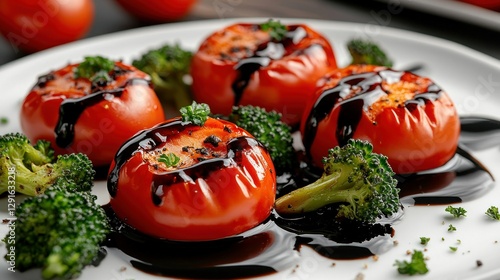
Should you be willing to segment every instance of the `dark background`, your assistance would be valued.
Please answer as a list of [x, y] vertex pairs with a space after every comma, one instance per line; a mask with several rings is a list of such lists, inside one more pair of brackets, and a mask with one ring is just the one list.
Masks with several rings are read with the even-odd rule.
[[[500, 60], [500, 48], [497, 43], [500, 36], [499, 29], [490, 29], [471, 24], [466, 24], [467, 20], [456, 21], [450, 19], [412, 10], [401, 5], [405, 0], [392, 0], [391, 5], [399, 6], [397, 13], [390, 13], [391, 9], [387, 3], [363, 0], [227, 0], [200, 0], [191, 12], [183, 21], [243, 17], [279, 17], [319, 19], [363, 23], [370, 23], [414, 31], [447, 39], [467, 46], [496, 58]], [[94, 0], [95, 16], [93, 24], [86, 37], [91, 37], [128, 29], [140, 27], [148, 25], [137, 20], [128, 14], [112, 0]], [[8, 41], [0, 38], [0, 66], [25, 55], [15, 51]]]

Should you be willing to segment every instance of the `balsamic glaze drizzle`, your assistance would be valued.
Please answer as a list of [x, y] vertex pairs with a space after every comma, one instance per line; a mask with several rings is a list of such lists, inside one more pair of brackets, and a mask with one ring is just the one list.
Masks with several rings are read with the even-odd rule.
[[55, 128], [56, 143], [59, 147], [64, 148], [68, 147], [73, 141], [75, 132], [74, 127], [79, 117], [87, 107], [97, 104], [104, 99], [118, 97], [122, 94], [126, 87], [130, 85], [143, 84], [149, 86], [149, 80], [141, 78], [134, 78], [127, 81], [122, 87], [111, 89], [99, 90], [99, 86], [94, 88], [98, 90], [81, 98], [70, 98], [64, 99], [59, 108], [59, 116], [57, 124]]
[[[227, 157], [207, 159], [185, 168], [181, 168], [166, 172], [159, 172], [153, 176], [153, 181], [151, 191], [154, 204], [161, 205], [163, 193], [163, 188], [178, 182], [194, 181], [198, 178], [207, 178], [212, 171], [226, 167], [239, 165], [241, 162], [241, 152], [257, 146], [264, 148], [261, 143], [253, 138], [245, 136], [241, 136], [230, 140], [227, 144]], [[185, 123], [178, 119], [174, 119], [147, 130], [145, 130], [137, 134], [121, 146], [115, 157], [115, 165], [108, 175], [108, 191], [111, 196], [115, 196], [117, 191], [118, 172], [125, 163], [135, 152], [145, 152], [150, 151], [161, 145], [173, 134], [177, 134], [192, 126], [190, 123]]]
[[[340, 108], [336, 133], [336, 137], [340, 146], [345, 145], [349, 139], [351, 139], [355, 132], [358, 124], [364, 111], [375, 102], [377, 102], [382, 96], [391, 94], [382, 88], [382, 82], [386, 81], [390, 83], [398, 82], [405, 72], [388, 69], [382, 71], [357, 74], [351, 75], [341, 79], [338, 84], [333, 88], [325, 90], [318, 98], [306, 121], [306, 127], [303, 140], [306, 151], [309, 152], [315, 138], [319, 123], [330, 114], [333, 109], [339, 106]], [[416, 94], [413, 99], [406, 101], [404, 105], [408, 110], [412, 111], [418, 106], [425, 104], [426, 101], [438, 99], [442, 91], [436, 84], [430, 85], [425, 93]], [[344, 100], [344, 98], [355, 90], [360, 90], [352, 97]]]
[[[236, 78], [232, 85], [232, 89], [235, 97], [233, 105], [237, 106], [240, 102], [244, 91], [248, 84], [253, 73], [259, 70], [260, 68], [268, 66], [272, 60], [277, 60], [283, 58], [286, 53], [286, 48], [297, 44], [308, 35], [305, 29], [299, 26], [289, 26], [290, 29], [281, 41], [269, 41], [259, 45], [256, 51], [249, 57], [241, 60], [236, 64], [234, 68], [238, 73]], [[260, 28], [259, 25], [254, 25], [253, 28], [256, 29]]]

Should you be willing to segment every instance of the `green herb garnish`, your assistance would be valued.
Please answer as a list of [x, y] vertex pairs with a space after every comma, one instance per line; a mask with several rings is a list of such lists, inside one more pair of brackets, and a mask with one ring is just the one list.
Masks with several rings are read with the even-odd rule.
[[446, 207], [445, 211], [450, 213], [451, 214], [456, 218], [463, 216], [465, 217], [467, 212], [464, 208], [460, 207], [456, 207], [456, 208], [452, 206], [447, 206], [449, 207]]
[[448, 231], [452, 232], [450, 231], [456, 231], [457, 230], [456, 227], [454, 227], [451, 223], [448, 228]]
[[206, 121], [207, 120], [210, 113], [210, 109], [208, 105], [204, 103], [199, 104], [194, 101], [193, 100], [192, 105], [186, 106], [181, 108], [180, 111], [182, 117], [182, 121], [186, 123], [191, 123], [195, 125], [202, 126]]
[[9, 124], [8, 123], [9, 121], [7, 117], [0, 117], [0, 124], [3, 125]]
[[108, 59], [100, 56], [89, 56], [84, 58], [84, 61], [77, 66], [74, 71], [74, 78], [86, 78], [93, 82], [107, 82], [111, 80], [109, 76], [109, 72], [113, 69], [115, 64], [114, 61]]
[[459, 247], [455, 247], [451, 246], [449, 247], [451, 251], [456, 252], [458, 248]]
[[279, 41], [283, 40], [288, 31], [286, 25], [281, 24], [281, 23], [282, 22], [271, 19], [268, 20], [268, 21], [260, 25], [261, 30], [268, 32], [273, 39], [277, 41]]
[[422, 251], [414, 250], [414, 251], [411, 257], [411, 261], [410, 262], [406, 261], [402, 261], [396, 260], [394, 266], [398, 266], [398, 272], [401, 274], [415, 275], [416, 274], [424, 274], [428, 272], [428, 271]]
[[180, 158], [176, 155], [173, 153], [169, 153], [167, 154], [161, 154], [158, 158], [158, 162], [162, 162], [163, 163], [168, 167], [173, 167], [177, 165], [180, 161]]
[[428, 237], [420, 237], [420, 243], [423, 245], [427, 245], [430, 240], [430, 238]]
[[485, 213], [487, 216], [495, 220], [500, 220], [500, 215], [498, 207], [494, 206], [490, 206]]

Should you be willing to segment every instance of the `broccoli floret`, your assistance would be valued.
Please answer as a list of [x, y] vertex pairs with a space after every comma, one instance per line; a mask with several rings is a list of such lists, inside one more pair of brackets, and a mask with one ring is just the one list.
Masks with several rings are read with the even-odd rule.
[[[77, 277], [85, 266], [89, 265], [99, 256], [100, 246], [109, 231], [109, 222], [103, 209], [95, 202], [96, 197], [87, 191], [77, 192], [71, 190], [72, 186], [67, 186], [62, 182], [47, 189], [43, 194], [25, 199], [16, 209], [15, 245], [16, 267], [21, 271], [25, 271], [31, 268], [42, 268], [42, 278], [47, 279], [72, 279]], [[10, 235], [3, 238], [6, 243]]]
[[330, 149], [328, 156], [323, 159], [324, 173], [318, 180], [308, 185], [293, 191], [277, 199], [275, 207], [279, 214], [289, 214], [313, 211], [327, 205], [335, 203], [339, 203], [337, 217], [372, 223], [378, 218], [391, 215], [397, 212], [400, 206], [399, 195], [399, 190], [396, 186], [397, 182], [393, 177], [394, 173], [389, 165], [385, 156], [373, 152], [371, 144], [367, 141], [350, 139], [345, 146]]
[[292, 166], [294, 155], [293, 144], [293, 139], [290, 126], [281, 121], [281, 114], [275, 111], [268, 112], [264, 109], [256, 106], [246, 105], [248, 106], [235, 106], [232, 108], [232, 112], [229, 116], [229, 120], [239, 126], [246, 130], [262, 143], [268, 151], [278, 172], [282, 172], [287, 170]]
[[371, 41], [359, 39], [353, 39], [347, 43], [347, 47], [352, 57], [352, 61], [351, 64], [366, 64], [377, 65], [381, 66], [392, 67], [393, 62], [377, 44]]
[[151, 50], [142, 55], [142, 57], [133, 61], [132, 65], [151, 76], [153, 86], [156, 93], [161, 101], [166, 104], [173, 104], [176, 109], [190, 105], [192, 99], [190, 89], [190, 84], [185, 77], [189, 77], [190, 65], [193, 53], [183, 49], [177, 44], [173, 45], [168, 44], [156, 49]]
[[73, 180], [80, 190], [91, 190], [95, 173], [91, 162], [85, 154], [76, 154], [60, 155], [54, 160], [54, 152], [47, 141], [38, 141], [33, 147], [25, 135], [18, 133], [10, 133], [0, 137], [0, 194], [7, 191], [9, 186], [14, 185], [16, 192], [32, 196], [38, 195], [42, 193], [60, 177], [64, 177], [69, 180]]

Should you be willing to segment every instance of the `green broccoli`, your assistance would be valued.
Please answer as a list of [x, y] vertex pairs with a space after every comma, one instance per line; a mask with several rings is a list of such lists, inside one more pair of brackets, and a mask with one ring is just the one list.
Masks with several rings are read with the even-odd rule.
[[[72, 279], [77, 277], [85, 266], [89, 265], [99, 256], [100, 246], [110, 229], [107, 217], [103, 209], [95, 202], [96, 197], [88, 191], [76, 192], [71, 189], [77, 188], [74, 181], [63, 182], [59, 181], [40, 195], [26, 198], [16, 209], [15, 235], [7, 235], [3, 241], [9, 244], [15, 244], [13, 248], [16, 258], [16, 267], [21, 271], [25, 271], [31, 268], [42, 268], [42, 279]], [[14, 237], [14, 242], [9, 239]], [[4, 259], [9, 259], [7, 254]]]
[[281, 121], [281, 114], [274, 111], [267, 112], [265, 109], [255, 106], [248, 105], [246, 106], [234, 106], [231, 113], [227, 119], [246, 130], [262, 143], [267, 149], [278, 172], [287, 171], [293, 165], [294, 152], [292, 144], [293, 143], [293, 139], [291, 131], [291, 127]]
[[378, 45], [373, 42], [366, 40], [358, 39], [354, 39], [347, 42], [347, 47], [352, 57], [352, 61], [351, 64], [366, 64], [377, 65], [381, 66], [392, 67], [393, 63], [392, 61]]
[[133, 61], [132, 65], [151, 76], [153, 86], [156, 93], [161, 101], [166, 104], [173, 104], [176, 109], [190, 105], [192, 99], [190, 89], [190, 83], [186, 81], [186, 77], [189, 77], [190, 65], [193, 54], [192, 52], [182, 49], [178, 44], [172, 45], [167, 44], [157, 49], [150, 50], [144, 54], [140, 58]]
[[393, 177], [394, 173], [389, 165], [385, 156], [372, 152], [373, 146], [367, 141], [350, 139], [345, 146], [330, 149], [328, 156], [323, 159], [324, 173], [318, 180], [308, 185], [293, 191], [277, 199], [275, 206], [277, 212], [281, 214], [289, 214], [313, 211], [327, 205], [335, 203], [339, 203], [337, 217], [372, 223], [383, 216], [389, 216], [397, 212], [400, 207], [398, 183]]
[[9, 186], [14, 186], [16, 192], [32, 196], [38, 195], [42, 193], [52, 184], [62, 177], [68, 180], [73, 180], [80, 190], [90, 190], [93, 184], [93, 180], [95, 173], [91, 162], [85, 154], [76, 154], [60, 155], [54, 159], [54, 152], [49, 142], [43, 140], [39, 141], [32, 146], [26, 136], [20, 133], [9, 133], [0, 137], [0, 194], [6, 192]]

